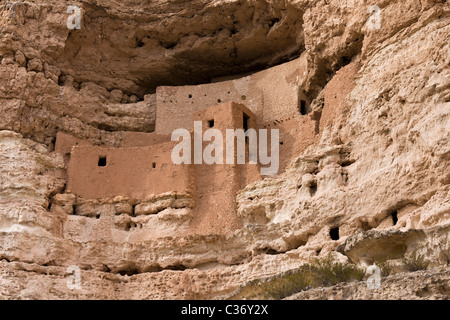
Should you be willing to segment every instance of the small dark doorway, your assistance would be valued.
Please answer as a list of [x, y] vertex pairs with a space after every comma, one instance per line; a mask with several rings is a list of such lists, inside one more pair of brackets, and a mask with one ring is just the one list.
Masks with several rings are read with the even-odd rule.
[[214, 127], [214, 119], [210, 120], [208, 122], [208, 127], [210, 128]]

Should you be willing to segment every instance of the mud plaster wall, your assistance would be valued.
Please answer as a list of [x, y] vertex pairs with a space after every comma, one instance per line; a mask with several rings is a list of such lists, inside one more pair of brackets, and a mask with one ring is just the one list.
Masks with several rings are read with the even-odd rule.
[[[289, 163], [294, 157], [299, 155], [309, 146], [318, 140], [317, 130], [318, 128], [318, 122], [313, 120], [307, 115], [295, 114], [286, 118], [274, 121], [263, 126], [262, 129], [268, 129], [268, 149], [271, 150], [271, 129], [275, 129], [279, 130], [279, 174], [283, 171]], [[243, 112], [251, 118], [248, 124], [248, 128], [261, 129], [257, 124], [257, 117], [243, 104], [231, 103], [231, 112], [227, 109], [220, 106], [206, 109], [199, 112], [194, 116], [196, 120], [206, 120], [203, 124], [203, 130], [208, 129], [207, 120], [214, 119], [215, 128], [222, 130], [225, 138], [225, 128], [243, 128]], [[248, 145], [247, 150], [246, 164], [241, 166], [241, 172], [240, 176], [242, 179], [241, 188], [243, 188], [249, 183], [261, 179], [258, 166], [248, 164]]]
[[244, 103], [255, 115], [257, 124], [261, 125], [279, 119], [287, 118], [299, 112], [299, 104], [302, 97], [301, 81], [306, 75], [307, 62], [305, 55], [292, 61], [239, 79], [201, 85], [191, 86], [171, 87], [163, 86], [157, 88], [156, 129], [157, 134], [170, 134], [174, 130], [180, 128], [191, 130], [193, 126], [193, 113], [225, 102], [237, 102]]
[[[158, 194], [171, 191], [183, 192], [191, 190], [191, 171], [188, 165], [174, 165], [171, 159], [171, 152], [175, 144], [171, 141], [153, 146], [132, 148], [107, 148], [95, 146], [77, 146], [72, 149], [71, 158], [68, 171], [68, 177], [67, 192], [73, 193], [83, 198], [92, 199], [98, 199], [119, 196], [127, 196], [131, 198], [143, 199], [152, 194]], [[105, 166], [99, 166], [99, 157], [107, 158]]]
[[[226, 148], [227, 144], [226, 133], [226, 129], [244, 129], [244, 113], [247, 118], [248, 116], [246, 127], [254, 129], [257, 129], [255, 118], [255, 115], [243, 104], [231, 102], [197, 112], [194, 116], [194, 120], [198, 121], [202, 121], [203, 132], [210, 128], [208, 123], [212, 120], [214, 120], [214, 129], [217, 129], [221, 131], [223, 136], [223, 162], [226, 163]], [[245, 164], [241, 165], [237, 164], [237, 155], [238, 139], [235, 138], [234, 143], [234, 163], [237, 165], [226, 165], [235, 167], [238, 178], [235, 182], [237, 190], [244, 188], [247, 184], [261, 179], [259, 164], [250, 164], [248, 154], [249, 151], [248, 144], [245, 144]], [[207, 146], [210, 142], [204, 142], [203, 147]]]
[[295, 115], [293, 117], [289, 117], [280, 121], [276, 121], [269, 125], [265, 126], [268, 130], [275, 129], [279, 129], [279, 173], [282, 173], [284, 170], [294, 158], [302, 154], [305, 149], [319, 140], [319, 136], [317, 133], [318, 122], [313, 120], [309, 116]]
[[[197, 205], [194, 217], [191, 226], [196, 232], [201, 233], [208, 229], [208, 232], [225, 233], [241, 227], [241, 220], [237, 217], [236, 198], [237, 192], [247, 184], [260, 179], [259, 171], [257, 165], [240, 165], [234, 164], [212, 165], [201, 164], [203, 165], [195, 165], [195, 177], [197, 197]], [[200, 111], [193, 115], [194, 120], [202, 121], [203, 132], [210, 128], [210, 121], [214, 119], [214, 124], [213, 128], [221, 131], [224, 138], [223, 142], [225, 149], [226, 141], [226, 129], [235, 129], [244, 128], [244, 113], [249, 117], [248, 122], [248, 128], [255, 128], [254, 114], [242, 104], [232, 103], [227, 103]], [[234, 157], [236, 156], [237, 144], [235, 142]], [[226, 151], [224, 149], [223, 160], [225, 164]], [[209, 142], [204, 142], [203, 147], [209, 144]]]
[[353, 62], [339, 70], [329, 83], [327, 85], [324, 90], [324, 106], [320, 122], [320, 132], [322, 132], [325, 127], [333, 123], [344, 111], [346, 100], [345, 99], [355, 86], [355, 78], [361, 66], [357, 63]]
[[62, 154], [64, 160], [65, 166], [67, 169], [70, 162], [71, 152], [72, 147], [80, 145], [81, 146], [90, 146], [92, 145], [89, 140], [77, 138], [69, 134], [62, 132], [58, 132], [56, 136], [55, 145], [55, 152]]
[[[65, 134], [61, 134], [57, 150], [61, 152], [71, 151], [71, 155], [68, 173], [69, 177], [67, 191], [83, 198], [92, 199], [112, 198], [118, 196], [127, 196], [131, 198], [143, 199], [153, 194], [159, 194], [171, 191], [188, 191], [195, 197], [197, 205], [191, 227], [194, 233], [212, 232], [226, 233], [241, 226], [241, 222], [236, 213], [236, 193], [247, 184], [260, 178], [258, 165], [173, 165], [170, 157], [172, 149], [177, 142], [167, 142], [144, 147], [110, 148], [95, 146], [83, 146], [77, 145], [78, 141]], [[194, 119], [203, 122], [203, 131], [209, 130], [209, 121], [214, 119], [214, 128], [219, 130], [225, 135], [225, 129], [244, 127], [244, 113], [249, 117], [248, 122], [249, 129], [255, 127], [254, 114], [243, 105], [228, 103], [204, 110], [194, 115]], [[142, 135], [133, 133], [128, 136], [129, 144], [133, 141], [137, 143], [154, 143], [164, 137], [153, 134], [146, 134]], [[105, 159], [104, 166], [99, 166], [99, 158]], [[203, 148], [210, 143], [204, 141]], [[137, 142], [132, 138], [140, 138]], [[75, 144], [71, 148], [70, 143]]]
[[152, 133], [134, 132], [124, 132], [123, 137], [121, 143], [121, 148], [131, 147], [135, 147], [150, 146], [155, 145], [169, 141], [170, 141], [170, 136], [164, 135], [159, 135], [153, 132]]

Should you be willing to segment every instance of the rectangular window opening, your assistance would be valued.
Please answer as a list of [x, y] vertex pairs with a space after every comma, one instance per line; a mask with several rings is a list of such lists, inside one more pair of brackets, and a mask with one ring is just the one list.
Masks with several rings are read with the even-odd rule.
[[107, 163], [107, 157], [105, 156], [99, 156], [98, 165], [100, 167], [105, 167]]
[[244, 131], [247, 131], [249, 128], [249, 123], [250, 117], [244, 113], [243, 114], [243, 127]]

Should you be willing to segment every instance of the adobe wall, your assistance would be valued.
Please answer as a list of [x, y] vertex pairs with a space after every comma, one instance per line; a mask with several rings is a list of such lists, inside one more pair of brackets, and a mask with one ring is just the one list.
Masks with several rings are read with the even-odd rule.
[[[249, 117], [248, 122], [248, 128], [258, 129], [256, 122], [256, 117], [252, 111], [250, 110], [243, 104], [232, 102], [209, 108], [198, 112], [194, 116], [194, 120], [203, 120], [203, 131], [209, 129], [207, 122], [212, 119], [214, 119], [214, 128], [222, 131], [224, 139], [224, 163], [226, 160], [226, 129], [244, 129], [244, 120], [243, 115], [245, 113]], [[246, 159], [244, 165], [236, 165], [238, 171], [235, 174], [240, 178], [235, 182], [238, 190], [242, 189], [248, 184], [262, 179], [260, 172], [259, 164], [248, 164], [248, 144], [246, 147]], [[237, 148], [237, 143], [235, 140], [235, 149], [234, 153], [236, 161]], [[204, 144], [205, 147], [209, 142]]]
[[123, 132], [123, 135], [121, 143], [121, 148], [150, 146], [159, 144], [164, 143], [170, 141], [170, 136], [166, 135], [160, 135], [154, 132], [149, 133], [139, 132]]
[[287, 118], [299, 114], [300, 103], [302, 99], [307, 103], [309, 103], [303, 93], [302, 85], [307, 73], [307, 63], [306, 54], [303, 54], [301, 57], [290, 62], [279, 65], [254, 74], [252, 78], [255, 87], [261, 91], [263, 96], [263, 107], [262, 112], [255, 113], [258, 125], [263, 125], [270, 122]]
[[[294, 115], [293, 117], [289, 117], [285, 119], [278, 120], [264, 126], [264, 128], [268, 130], [275, 129], [279, 129], [279, 144], [280, 142], [279, 150], [280, 160], [278, 173], [282, 173], [292, 160], [302, 154], [305, 149], [311, 145], [319, 141], [319, 136], [317, 130], [318, 123], [310, 118], [308, 115]], [[268, 142], [270, 143], [270, 138]]]
[[193, 116], [193, 121], [203, 121], [203, 130], [210, 129], [207, 125], [207, 121], [214, 119], [214, 128], [223, 131], [225, 138], [225, 129], [233, 129], [244, 128], [243, 119], [244, 112], [249, 118], [249, 128], [256, 128], [256, 117], [254, 113], [242, 103], [229, 102], [218, 105], [196, 112]]
[[[251, 110], [255, 112], [259, 109], [262, 104], [262, 94], [257, 88], [248, 89], [251, 81], [250, 76], [236, 81], [228, 81], [216, 83], [193, 86], [167, 87], [157, 87], [157, 104], [155, 132], [159, 134], [171, 134], [175, 129], [182, 128], [189, 130], [193, 130], [193, 115], [198, 111], [224, 103], [233, 101], [246, 103]], [[240, 88], [246, 88], [245, 90]]]
[[[273, 121], [261, 127], [257, 125], [256, 117], [244, 104], [232, 103], [230, 104], [224, 104], [197, 112], [194, 116], [194, 120], [207, 120], [203, 122], [203, 131], [208, 130], [207, 121], [212, 119], [216, 120], [214, 128], [222, 130], [225, 138], [225, 129], [239, 128], [243, 128], [243, 120], [242, 113], [246, 113], [250, 117], [249, 124], [249, 128], [262, 129], [268, 129], [268, 149], [271, 150], [271, 129], [279, 129], [279, 169], [278, 173], [282, 173], [285, 168], [294, 158], [298, 156], [309, 146], [318, 141], [318, 122], [313, 120], [307, 115], [302, 115], [296, 114], [292, 116]], [[247, 153], [246, 164], [241, 166], [239, 176], [241, 180], [239, 184], [243, 189], [249, 183], [262, 179], [261, 178], [259, 165], [254, 165], [248, 164], [248, 146]]]
[[200, 234], [206, 234], [210, 233], [225, 234], [241, 227], [241, 221], [237, 214], [236, 192], [239, 190], [239, 184], [238, 169], [236, 165], [209, 165], [204, 164], [200, 165], [195, 165], [195, 179], [197, 196], [196, 201], [195, 213], [191, 223], [191, 227], [194, 232]]
[[156, 133], [161, 134], [170, 134], [177, 128], [193, 129], [193, 113], [223, 103], [233, 101], [243, 103], [255, 114], [257, 124], [261, 125], [277, 119], [287, 118], [299, 112], [300, 99], [304, 99], [301, 95], [302, 90], [300, 86], [306, 74], [307, 63], [305, 54], [300, 58], [284, 64], [238, 79], [201, 85], [175, 87], [163, 86], [157, 88]]
[[[247, 168], [248, 164], [241, 165], [233, 164], [225, 164], [226, 160], [226, 153], [225, 149], [226, 141], [226, 129], [231, 129], [244, 128], [244, 113], [249, 117], [248, 124], [251, 129], [255, 127], [255, 115], [248, 109], [244, 105], [235, 103], [226, 103], [197, 112], [193, 116], [193, 120], [198, 121], [202, 121], [203, 132], [210, 128], [209, 121], [214, 119], [214, 124], [213, 129], [217, 129], [222, 132], [224, 139], [224, 144], [223, 165], [209, 165], [203, 164], [194, 166], [195, 170], [195, 177], [197, 204], [191, 226], [196, 233], [207, 233], [212, 232], [221, 234], [225, 234], [233, 230], [241, 227], [241, 221], [237, 215], [236, 195], [239, 190], [249, 183], [254, 181], [260, 178], [258, 167], [257, 165], [251, 165]], [[211, 142], [203, 142], [203, 148], [210, 143]], [[236, 155], [236, 148], [237, 144], [235, 142], [235, 148], [234, 155]]]
[[[169, 135], [160, 135], [156, 133], [143, 133], [125, 132], [122, 141], [122, 148], [108, 148], [91, 146], [88, 141], [75, 138], [65, 133], [58, 133], [55, 150], [69, 158], [72, 147], [74, 147], [68, 171], [68, 192], [72, 192], [84, 198], [103, 198], [124, 195], [134, 198], [141, 198], [153, 193], [161, 193], [169, 191], [183, 191], [192, 189], [192, 177], [197, 180], [195, 190], [202, 194], [203, 182], [207, 186], [211, 185], [211, 181], [227, 180], [232, 175], [227, 190], [231, 191], [234, 197], [235, 193], [250, 183], [261, 179], [259, 166], [248, 164], [248, 151], [245, 165], [237, 165], [230, 173], [227, 167], [223, 170], [216, 169], [212, 170], [207, 166], [201, 169], [198, 165], [190, 169], [173, 164], [170, 157], [172, 149], [177, 142], [171, 142]], [[316, 123], [307, 116], [294, 115], [285, 119], [278, 120], [264, 126], [265, 129], [280, 129], [280, 159], [279, 174], [283, 171], [293, 157], [298, 155], [316, 140], [315, 130]], [[193, 116], [193, 120], [203, 120], [203, 131], [208, 129], [208, 120], [214, 119], [214, 128], [222, 130], [225, 138], [225, 129], [243, 128], [243, 113], [250, 117], [248, 122], [250, 128], [258, 128], [255, 120], [256, 116], [242, 104], [226, 103], [197, 112]], [[107, 156], [107, 167], [98, 167], [99, 156]], [[152, 168], [154, 162], [158, 168]], [[209, 143], [204, 143], [204, 147]]]
[[[122, 138], [119, 144], [121, 148], [134, 147], [151, 146], [170, 141], [170, 136], [166, 135], [160, 135], [153, 132], [149, 133], [145, 132], [141, 132], [124, 131], [122, 134]], [[55, 152], [56, 152], [68, 157], [69, 160], [71, 150], [73, 146], [82, 145], [86, 146], [87, 145], [91, 146], [93, 145], [89, 140], [85, 139], [76, 138], [70, 134], [63, 132], [57, 132], [55, 144]]]
[[[157, 195], [169, 192], [189, 192], [196, 203], [192, 220], [189, 227], [190, 233], [212, 233], [224, 234], [241, 227], [241, 220], [237, 217], [236, 194], [248, 184], [262, 179], [259, 164], [248, 164], [248, 145], [246, 145], [246, 164], [200, 165], [176, 165], [172, 163], [171, 156], [172, 149], [179, 142], [170, 142], [170, 135], [160, 135], [156, 133], [144, 133], [124, 132], [120, 148], [110, 148], [88, 145], [89, 142], [74, 138], [64, 133], [57, 134], [56, 151], [67, 155], [71, 150], [68, 172], [68, 182], [66, 192], [75, 194], [82, 199], [101, 199], [122, 196], [142, 200], [153, 194]], [[311, 120], [309, 116], [294, 115], [285, 119], [273, 121], [265, 125], [264, 129], [280, 129], [280, 173], [294, 156], [298, 155], [308, 146], [315, 141], [316, 122]], [[226, 129], [244, 128], [244, 114], [248, 117], [245, 127], [259, 129], [256, 115], [243, 104], [231, 102], [214, 106], [197, 112], [192, 115], [192, 121], [202, 121], [203, 132], [210, 128], [210, 121], [214, 120], [213, 128], [221, 131], [226, 138]], [[99, 166], [99, 157], [106, 158], [105, 166]], [[203, 142], [203, 150], [210, 142]], [[227, 139], [223, 140], [225, 149]], [[224, 163], [226, 154], [224, 149]]]
[[84, 146], [88, 146], [92, 145], [90, 141], [85, 139], [80, 139], [73, 136], [69, 134], [62, 132], [57, 132], [56, 136], [55, 147], [55, 152], [62, 154], [66, 167], [69, 163], [70, 159], [70, 154], [72, 147], [77, 145]]
[[[138, 199], [144, 199], [152, 194], [159, 194], [171, 191], [179, 192], [190, 191], [192, 187], [192, 177], [189, 165], [173, 165], [171, 158], [171, 153], [174, 143], [168, 142], [152, 146], [132, 148], [107, 148], [95, 146], [77, 146], [72, 148], [71, 159], [68, 171], [68, 180], [66, 192], [73, 193], [85, 199], [97, 199], [122, 196]], [[106, 166], [99, 166], [99, 157], [106, 157]]]
[[335, 75], [329, 82], [324, 89], [324, 106], [320, 122], [320, 132], [322, 132], [325, 127], [335, 122], [343, 114], [346, 102], [345, 99], [352, 90], [356, 86], [355, 79], [360, 67], [359, 63], [353, 62], [342, 68]]
[[[182, 193], [188, 191], [192, 196], [196, 204], [193, 217], [189, 227], [190, 232], [199, 234], [204, 233], [212, 233], [225, 234], [242, 226], [236, 212], [236, 193], [249, 183], [260, 178], [258, 165], [205, 165], [174, 165], [170, 156], [173, 148], [178, 142], [164, 142], [170, 137], [154, 134], [126, 133], [122, 141], [123, 148], [108, 148], [89, 145], [62, 132], [57, 143], [57, 152], [67, 153], [71, 151], [66, 192], [73, 193], [83, 199], [101, 199], [125, 196], [132, 199], [143, 200], [149, 196], [172, 192]], [[242, 104], [227, 103], [193, 114], [193, 120], [202, 120], [204, 133], [209, 127], [208, 121], [214, 119], [214, 128], [221, 130], [225, 134], [225, 129], [244, 128], [244, 112], [249, 118], [247, 122], [250, 128], [255, 127], [255, 115]], [[99, 158], [106, 158], [104, 166], [99, 166]], [[204, 141], [203, 148], [210, 143]], [[138, 147], [129, 147], [134, 144]]]
[[[309, 146], [318, 141], [317, 128], [317, 121], [312, 120], [310, 116], [295, 114], [286, 118], [281, 118], [266, 124], [261, 127], [257, 125], [256, 116], [242, 104], [232, 103], [232, 109], [223, 108], [224, 105], [209, 108], [196, 113], [194, 119], [215, 119], [215, 128], [223, 130], [230, 128], [243, 128], [243, 120], [242, 113], [246, 113], [250, 117], [249, 128], [264, 129], [268, 129], [268, 147], [270, 151], [271, 133], [271, 129], [279, 129], [279, 173], [281, 173], [292, 160], [303, 152]], [[259, 174], [259, 166], [253, 166], [246, 161], [246, 164], [242, 166], [240, 174], [242, 188], [248, 184], [262, 178]], [[204, 121], [203, 126], [203, 130], [209, 129]]]

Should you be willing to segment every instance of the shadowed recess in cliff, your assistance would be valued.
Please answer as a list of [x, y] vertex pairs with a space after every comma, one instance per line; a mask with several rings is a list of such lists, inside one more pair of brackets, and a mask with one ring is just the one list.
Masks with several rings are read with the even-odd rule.
[[[302, 32], [302, 18], [303, 12], [295, 8], [286, 9], [282, 4], [277, 5], [258, 0], [256, 5], [252, 2], [247, 1], [223, 3], [219, 6], [208, 5], [200, 1], [195, 1], [188, 7], [181, 3], [158, 4], [158, 10], [154, 9], [155, 3], [140, 3], [137, 12], [134, 7], [102, 7], [86, 3], [82, 7], [83, 15], [81, 29], [71, 30], [68, 34], [63, 52], [55, 61], [64, 74], [70, 74], [78, 82], [92, 81], [108, 89], [119, 88], [129, 94], [135, 94], [141, 97], [145, 94], [154, 92], [156, 87], [162, 85], [180, 85], [206, 83], [215, 77], [259, 70], [291, 60], [299, 56], [304, 49], [304, 40]], [[160, 12], [157, 16], [154, 11]]]

